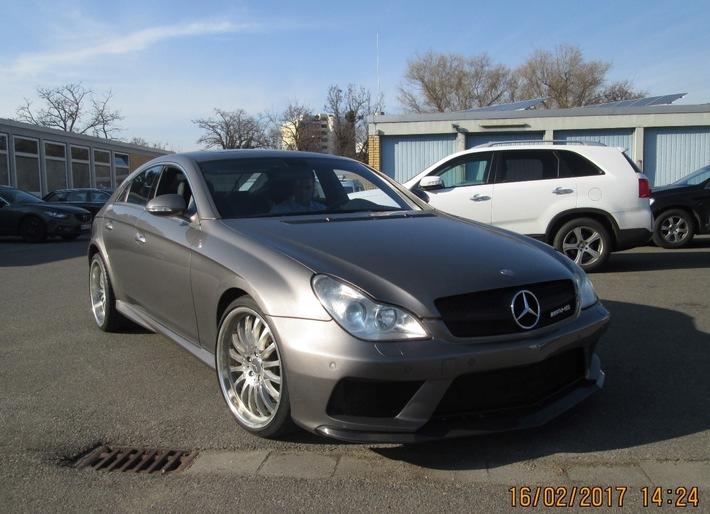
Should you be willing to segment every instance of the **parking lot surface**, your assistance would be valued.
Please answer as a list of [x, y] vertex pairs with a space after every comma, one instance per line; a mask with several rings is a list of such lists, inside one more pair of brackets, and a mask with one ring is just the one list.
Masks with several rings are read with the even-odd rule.
[[[151, 509], [175, 512], [202, 510], [305, 511], [489, 511], [510, 509], [510, 486], [629, 486], [624, 502], [627, 511], [644, 511], [640, 489], [646, 485], [700, 487], [700, 511], [710, 512], [710, 238], [697, 238], [691, 248], [675, 251], [647, 247], [613, 255], [605, 271], [591, 276], [600, 296], [612, 315], [612, 323], [598, 350], [608, 378], [603, 392], [547, 426], [534, 430], [411, 446], [342, 444], [300, 432], [281, 442], [258, 439], [240, 430], [223, 403], [213, 371], [163, 337], [137, 329], [123, 334], [104, 334], [95, 327], [88, 305], [86, 239], [32, 245], [9, 239], [0, 241], [0, 505], [13, 511], [142, 511]], [[188, 470], [163, 476], [73, 469], [71, 459], [100, 444], [201, 451]]]

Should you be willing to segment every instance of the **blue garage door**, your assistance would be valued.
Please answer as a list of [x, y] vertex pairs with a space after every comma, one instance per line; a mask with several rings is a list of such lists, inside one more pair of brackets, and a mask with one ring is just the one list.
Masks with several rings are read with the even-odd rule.
[[467, 149], [478, 145], [493, 142], [517, 141], [532, 140], [542, 140], [544, 137], [544, 132], [498, 132], [494, 133], [476, 133], [467, 135], [466, 142]]
[[381, 141], [381, 170], [401, 183], [413, 177], [422, 171], [428, 166], [455, 152], [455, 134], [431, 134], [431, 135], [401, 136], [382, 136]]
[[644, 161], [643, 170], [654, 186], [661, 186], [673, 182], [701, 167], [710, 164], [710, 127], [676, 127], [672, 128], [662, 128], [646, 129], [644, 137]]
[[562, 130], [554, 132], [554, 140], [570, 140], [598, 142], [613, 147], [619, 147], [624, 149], [629, 156], [633, 157], [633, 129], [612, 129], [608, 130]]

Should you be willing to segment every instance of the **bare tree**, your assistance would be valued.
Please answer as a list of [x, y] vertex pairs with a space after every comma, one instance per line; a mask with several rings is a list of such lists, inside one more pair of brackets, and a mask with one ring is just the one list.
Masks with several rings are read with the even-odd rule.
[[141, 137], [134, 137], [127, 141], [131, 144], [144, 147], [151, 148], [162, 151], [170, 151], [169, 145], [167, 143], [157, 142], [151, 142]]
[[648, 96], [648, 92], [641, 90], [635, 90], [632, 85], [627, 79], [622, 81], [615, 82], [606, 86], [594, 97], [590, 103], [604, 103], [641, 98]]
[[323, 135], [320, 127], [322, 120], [304, 105], [294, 101], [289, 104], [283, 112], [276, 116], [275, 121], [278, 124], [281, 135], [281, 146], [285, 149], [289, 150], [310, 151], [320, 151], [322, 147], [322, 141]]
[[430, 51], [422, 56], [418, 56], [408, 62], [403, 83], [400, 87], [399, 101], [406, 110], [416, 112], [438, 112], [455, 111], [490, 105], [507, 100], [506, 95], [509, 91], [510, 71], [506, 66], [493, 63], [486, 53], [471, 57], [466, 57], [455, 53], [443, 54]]
[[529, 98], [546, 97], [545, 106], [549, 108], [564, 108], [580, 106], [603, 101], [612, 101], [605, 98], [623, 99], [640, 97], [645, 93], [633, 91], [628, 80], [606, 86], [606, 76], [612, 63], [596, 60], [586, 60], [578, 47], [569, 45], [560, 45], [553, 51], [537, 50], [515, 71], [517, 87], [515, 94], [516, 98]]
[[335, 154], [355, 158], [367, 163], [368, 152], [367, 125], [367, 117], [375, 112], [382, 111], [382, 98], [373, 103], [370, 92], [363, 87], [350, 84], [345, 90], [336, 85], [331, 85], [328, 91], [325, 107], [325, 112], [333, 116], [333, 132], [334, 146], [333, 150]]
[[224, 149], [262, 148], [267, 146], [267, 139], [264, 125], [255, 117], [250, 115], [241, 108], [234, 111], [227, 111], [214, 108], [215, 117], [192, 120], [194, 124], [201, 128], [204, 132], [196, 142], [203, 145], [207, 148], [218, 147]]
[[17, 119], [21, 121], [41, 126], [82, 134], [92, 133], [99, 137], [109, 138], [120, 129], [116, 126], [117, 122], [123, 119], [119, 111], [111, 110], [109, 103], [112, 98], [111, 90], [98, 100], [92, 90], [85, 87], [80, 83], [70, 83], [61, 86], [49, 88], [37, 88], [37, 95], [43, 104], [37, 109], [33, 109], [31, 100], [26, 99], [24, 104], [17, 109]]

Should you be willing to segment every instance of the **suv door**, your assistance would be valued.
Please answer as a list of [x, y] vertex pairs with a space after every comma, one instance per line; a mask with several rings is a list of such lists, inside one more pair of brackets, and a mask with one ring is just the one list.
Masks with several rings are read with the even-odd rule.
[[484, 223], [491, 223], [493, 187], [489, 182], [491, 171], [491, 152], [486, 152], [463, 155], [447, 162], [429, 174], [429, 176], [440, 176], [444, 184], [444, 188], [436, 190], [427, 190], [430, 205], [445, 212]]
[[553, 150], [505, 150], [495, 153], [495, 182], [493, 186], [493, 194], [492, 223], [497, 226], [520, 233], [539, 236], [545, 234], [548, 224], [557, 213], [577, 207], [577, 184], [573, 177], [559, 177], [559, 158]]

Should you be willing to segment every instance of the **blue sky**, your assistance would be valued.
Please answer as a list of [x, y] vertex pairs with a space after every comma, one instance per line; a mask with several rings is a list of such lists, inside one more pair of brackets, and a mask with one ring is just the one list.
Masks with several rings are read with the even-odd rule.
[[635, 86], [655, 94], [689, 92], [683, 103], [710, 103], [710, 31], [706, 28], [710, 15], [710, 1], [661, 2], [645, 1], [545, 1], [533, 6], [530, 2], [428, 1], [277, 2], [213, 1], [70, 1], [0, 0], [0, 117], [12, 117], [25, 96], [32, 98], [35, 87], [79, 82], [99, 92], [113, 90], [113, 106], [123, 112], [121, 137], [141, 136], [149, 140], [165, 142], [177, 150], [195, 149], [199, 132], [189, 120], [209, 115], [213, 107], [228, 109], [243, 108], [252, 113], [281, 109], [294, 99], [320, 111], [329, 85], [355, 83], [376, 91], [376, 33], [380, 38], [380, 79], [387, 113], [401, 112], [396, 93], [408, 58], [428, 50], [469, 54], [486, 52], [496, 61], [515, 67], [537, 48], [551, 48], [561, 43], [577, 44], [587, 57], [613, 62], [609, 79], [631, 79]]

